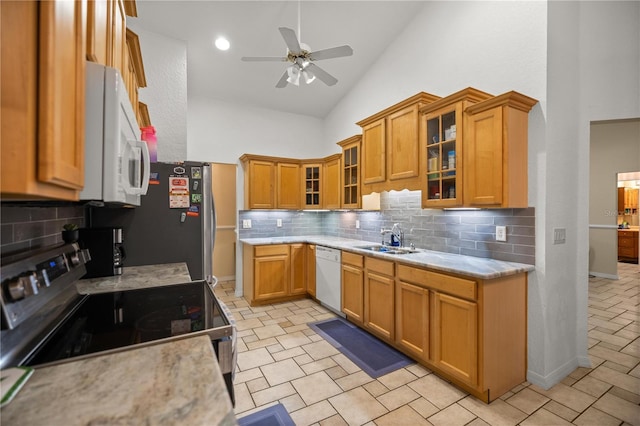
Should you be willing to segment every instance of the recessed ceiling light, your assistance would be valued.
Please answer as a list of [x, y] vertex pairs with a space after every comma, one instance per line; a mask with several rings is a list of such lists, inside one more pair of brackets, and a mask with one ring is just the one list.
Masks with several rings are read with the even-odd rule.
[[215, 41], [215, 46], [220, 50], [225, 51], [229, 49], [230, 47], [230, 42], [224, 37], [218, 37]]

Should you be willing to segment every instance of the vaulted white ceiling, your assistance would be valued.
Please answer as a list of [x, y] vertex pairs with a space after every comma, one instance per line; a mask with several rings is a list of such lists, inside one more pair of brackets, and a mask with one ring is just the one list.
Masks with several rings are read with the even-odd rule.
[[[294, 1], [196, 1], [138, 0], [138, 18], [132, 18], [137, 28], [187, 42], [188, 96], [202, 96], [219, 100], [322, 118], [326, 116], [408, 24], [425, 4], [421, 1]], [[274, 87], [289, 63], [282, 62], [241, 62], [241, 56], [286, 56], [286, 47], [277, 27], [286, 26], [298, 32], [298, 10], [300, 6], [300, 40], [311, 47], [312, 51], [347, 44], [354, 48], [353, 56], [319, 61], [315, 63], [337, 78], [339, 83], [330, 87], [317, 80], [307, 86], [302, 81], [299, 87], [290, 85], [280, 90]], [[232, 47], [224, 53], [213, 46], [215, 38], [221, 35], [228, 37]], [[411, 64], [399, 64], [400, 69]]]

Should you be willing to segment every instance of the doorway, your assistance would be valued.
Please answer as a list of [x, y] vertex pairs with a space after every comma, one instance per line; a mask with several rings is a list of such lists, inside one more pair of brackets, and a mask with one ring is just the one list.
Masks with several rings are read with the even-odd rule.
[[640, 171], [628, 173], [618, 173], [617, 192], [618, 215], [617, 220], [618, 232], [618, 262], [638, 264], [638, 256], [640, 249], [640, 241], [638, 237], [639, 231], [639, 204], [638, 202], [640, 190]]
[[[640, 169], [640, 118], [635, 119], [615, 120], [592, 122], [590, 128], [590, 161], [589, 184], [589, 274], [599, 277], [618, 280], [618, 225], [624, 221], [624, 206], [622, 210], [623, 215], [619, 215], [618, 196], [618, 174], [634, 173]], [[622, 175], [625, 180], [633, 180], [627, 175]], [[630, 216], [629, 223], [634, 219]]]

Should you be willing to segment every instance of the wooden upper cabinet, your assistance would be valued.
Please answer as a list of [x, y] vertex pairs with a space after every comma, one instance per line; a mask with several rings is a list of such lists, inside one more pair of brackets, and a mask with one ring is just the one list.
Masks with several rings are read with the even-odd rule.
[[141, 116], [139, 98], [139, 89], [147, 86], [139, 39], [136, 33], [127, 28], [126, 33], [125, 71], [123, 77], [133, 109], [140, 127], [143, 120]]
[[244, 186], [245, 208], [250, 209], [268, 209], [275, 208], [275, 164], [273, 161], [257, 159], [251, 159], [246, 154], [241, 157], [244, 167]]
[[441, 98], [422, 92], [415, 95], [357, 123], [362, 129], [361, 160], [362, 158], [361, 172], [362, 184], [361, 191], [364, 195], [374, 192], [395, 189], [421, 189], [420, 165], [419, 120], [419, 108]]
[[112, 15], [112, 10], [116, 0], [88, 0], [87, 5], [87, 27], [86, 50], [86, 59], [90, 61], [99, 63], [105, 65], [110, 65], [111, 59], [110, 54], [111, 48], [110, 44]]
[[463, 157], [464, 164], [463, 187], [463, 200], [465, 206], [478, 207], [498, 207], [523, 208], [528, 206], [528, 182], [527, 178], [528, 150], [527, 144], [528, 130], [528, 113], [538, 101], [516, 92], [512, 91], [468, 107], [465, 111], [466, 129]]
[[249, 154], [244, 154], [240, 159], [243, 164], [245, 172], [245, 208], [250, 209], [335, 209], [340, 208], [341, 180], [341, 154], [337, 154], [321, 159], [300, 160], [288, 158], [271, 157]]
[[127, 51], [126, 44], [126, 17], [123, 0], [114, 0], [111, 9], [110, 39], [109, 41], [111, 48], [109, 65], [117, 69], [121, 75], [125, 75], [126, 70], [125, 65]]
[[388, 124], [387, 130], [389, 139], [390, 150], [389, 161], [389, 179], [392, 180], [410, 178], [419, 176], [419, 136], [418, 129], [419, 125], [418, 114], [418, 105], [414, 104], [395, 113], [390, 115], [387, 120]]
[[277, 208], [288, 209], [298, 209], [301, 207], [300, 188], [300, 164], [294, 163], [289, 163], [277, 162], [277, 187], [276, 191], [277, 197]]
[[309, 164], [305, 163], [302, 166], [302, 208], [309, 209], [318, 209], [322, 207], [323, 201], [322, 181], [324, 176], [324, 171], [323, 164], [319, 163], [313, 163]]
[[384, 182], [386, 179], [386, 119], [382, 118], [372, 123], [366, 125], [362, 127], [363, 135], [363, 143], [362, 154], [363, 158], [362, 181], [363, 184], [371, 184], [379, 182]]
[[326, 209], [339, 209], [341, 206], [341, 154], [336, 154], [324, 160], [323, 169], [322, 191], [323, 199], [322, 206]]
[[462, 159], [465, 134], [463, 111], [468, 107], [476, 103], [492, 98], [490, 94], [471, 88], [467, 88], [423, 107], [420, 111], [420, 142], [425, 156], [421, 159], [424, 182], [422, 189], [422, 207], [427, 208], [442, 208], [463, 206], [463, 181], [464, 165]]
[[2, 110], [1, 141], [2, 154], [1, 189], [3, 199], [20, 198], [43, 198], [77, 200], [84, 183], [84, 144], [86, 1], [8, 2], [2, 1], [1, 6], [1, 106]]
[[341, 206], [343, 208], [361, 208], [360, 180], [361, 162], [361, 145], [362, 135], [356, 135], [337, 143], [342, 147], [342, 153]]

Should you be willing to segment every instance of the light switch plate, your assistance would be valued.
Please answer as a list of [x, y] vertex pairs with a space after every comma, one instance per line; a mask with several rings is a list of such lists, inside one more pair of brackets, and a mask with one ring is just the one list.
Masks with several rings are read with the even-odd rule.
[[277, 222], [276, 225], [278, 227], [282, 227], [282, 219], [279, 218], [275, 221]]
[[553, 239], [553, 243], [554, 245], [559, 244], [565, 244], [566, 240], [566, 229], [564, 228], [554, 228], [553, 230], [554, 234]]
[[358, 229], [360, 228], [360, 222], [361, 221], [357, 220], [355, 222], [355, 228]]
[[243, 229], [247, 229], [251, 228], [251, 220], [249, 219], [244, 219], [243, 222]]
[[506, 226], [496, 226], [496, 241], [501, 241], [506, 242], [507, 238], [507, 231]]

